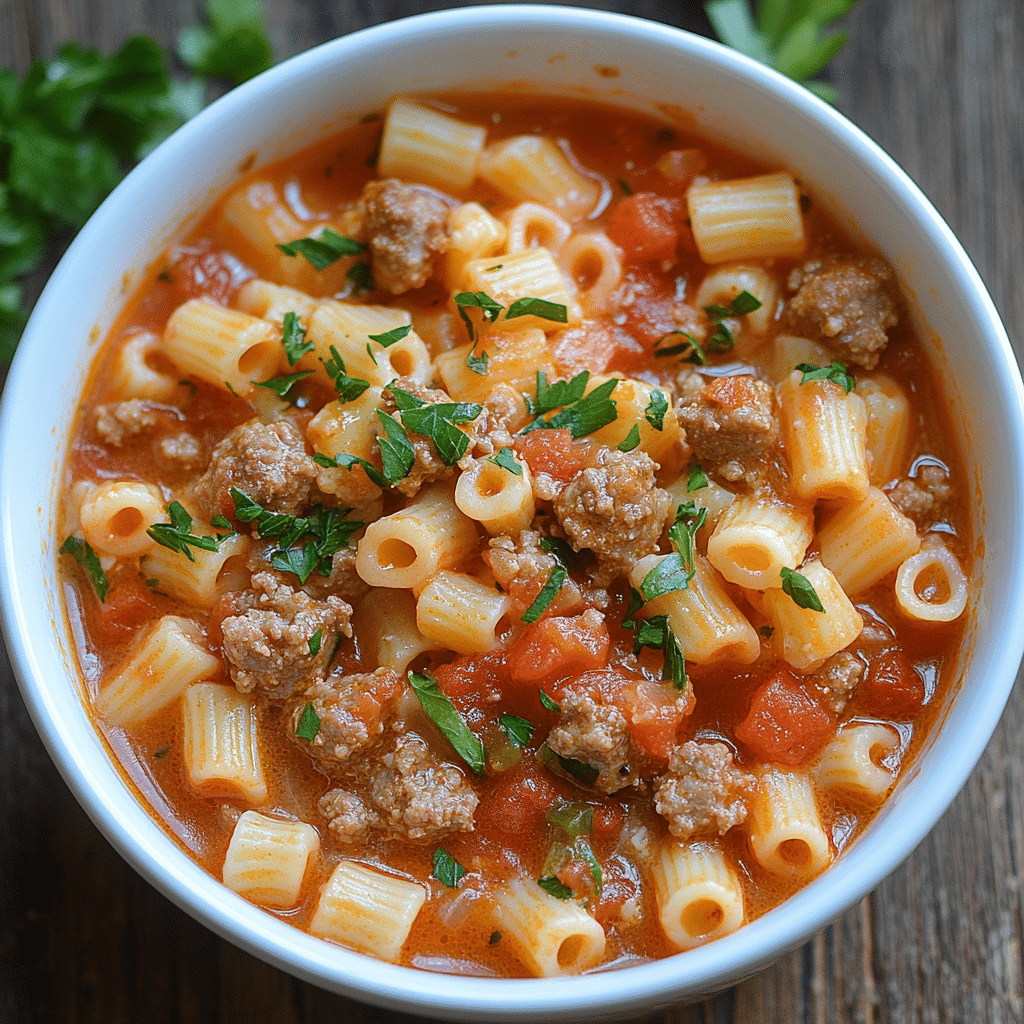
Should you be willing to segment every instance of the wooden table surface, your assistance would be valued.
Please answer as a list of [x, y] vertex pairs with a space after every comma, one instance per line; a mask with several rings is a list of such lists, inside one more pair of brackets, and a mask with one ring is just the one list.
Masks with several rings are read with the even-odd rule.
[[[164, 1024], [168, 1022], [407, 1022], [417, 1019], [333, 996], [265, 965], [211, 934], [158, 894], [119, 858], [73, 800], [33, 731], [5, 656], [0, 656], [0, 1023], [35, 1021]], [[982, 760], [953, 806], [906, 863], [845, 917], [756, 977], [704, 1003], [630, 1018], [667, 1024], [698, 1022], [1008, 1022], [1024, 1020], [1024, 893], [1023, 698], [1018, 687]], [[1016, 346], [1024, 306], [1024, 4], [1017, 0], [862, 0], [846, 21], [852, 39], [831, 68], [842, 111], [882, 145], [917, 181], [961, 239], [992, 294]], [[145, 31], [170, 47], [180, 27], [197, 22], [200, 4], [167, 0], [0, 0], [0, 64], [21, 70], [71, 37], [109, 53], [130, 34]], [[278, 59], [367, 25], [453, 5], [442, 0], [265, 0], [268, 28]], [[607, 0], [600, 5], [710, 35], [701, 5], [692, 0]]]

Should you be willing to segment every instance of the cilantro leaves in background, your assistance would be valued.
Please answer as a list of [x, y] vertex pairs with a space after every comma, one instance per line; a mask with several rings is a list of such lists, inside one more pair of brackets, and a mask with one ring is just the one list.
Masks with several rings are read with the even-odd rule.
[[[154, 39], [137, 35], [108, 57], [73, 42], [65, 43], [54, 58], [36, 61], [22, 80], [10, 69], [0, 69], [0, 365], [10, 362], [26, 320], [20, 278], [39, 268], [54, 237], [79, 228], [133, 164], [204, 107], [205, 81], [173, 82], [168, 73], [166, 56]], [[192, 33], [191, 49], [181, 46], [185, 61], [200, 73], [242, 81], [269, 66], [272, 54], [263, 30], [260, 0], [208, 0], [206, 12], [211, 26], [184, 31], [183, 38]]]
[[848, 39], [846, 31], [828, 32], [824, 30], [852, 9], [857, 0], [755, 0], [756, 15], [752, 15], [747, 0], [708, 0], [705, 10], [718, 36], [724, 43], [802, 84], [827, 102], [834, 103], [837, 97], [836, 88], [825, 82], [812, 80], [812, 76], [823, 70]]

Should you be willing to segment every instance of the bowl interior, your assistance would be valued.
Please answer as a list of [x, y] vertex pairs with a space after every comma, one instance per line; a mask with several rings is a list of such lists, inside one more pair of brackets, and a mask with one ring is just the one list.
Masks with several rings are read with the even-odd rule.
[[[448, 11], [370, 29], [299, 56], [233, 92], [181, 130], [133, 172], [78, 236], [37, 306], [9, 378], [0, 423], [0, 523], [2, 527], [2, 601], [8, 646], [27, 704], [55, 761], [83, 806], [125, 856], [162, 891], [220, 934], [301, 977], [367, 1001], [465, 1019], [528, 1017], [535, 1020], [621, 1011], [643, 1004], [708, 994], [756, 971], [838, 915], [884, 877], [916, 845], [956, 794], [991, 734], [1017, 671], [1024, 635], [1021, 595], [1024, 407], [1019, 372], [993, 306], [967, 257], [932, 207], [890, 160], [849, 123], [799, 87], [715, 43], [654, 24], [580, 9], [515, 6]], [[896, 267], [919, 329], [941, 369], [974, 490], [977, 586], [964, 662], [965, 677], [928, 747], [867, 831], [822, 878], [761, 919], [715, 944], [656, 963], [577, 979], [504, 981], [440, 976], [383, 964], [313, 939], [251, 906], [196, 867], [133, 797], [82, 707], [74, 649], [61, 604], [54, 540], [60, 470], [80, 389], [91, 360], [140, 273], [230, 183], [253, 151], [259, 164], [273, 161], [380, 107], [392, 95], [455, 88], [505, 88], [590, 96], [673, 117], [765, 160], [790, 167], [855, 236], [867, 240]]]

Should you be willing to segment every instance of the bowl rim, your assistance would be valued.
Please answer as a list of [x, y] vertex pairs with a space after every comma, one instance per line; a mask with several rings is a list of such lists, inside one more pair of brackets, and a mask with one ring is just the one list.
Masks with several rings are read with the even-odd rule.
[[[379, 48], [424, 33], [451, 33], [456, 22], [464, 27], [507, 29], [511, 23], [567, 32], [625, 33], [644, 44], [662, 43], [718, 65], [752, 87], [769, 91], [837, 138], [912, 208], [923, 229], [941, 243], [952, 269], [988, 327], [989, 353], [1004, 372], [1006, 408], [1016, 410], [1016, 432], [1009, 445], [1018, 465], [1024, 464], [1024, 389], [1009, 340], [979, 275], [956, 238], [920, 190], [881, 148], [835, 110], [779, 74], [715, 42], [666, 25], [597, 10], [559, 6], [499, 5], [439, 11], [363, 29], [295, 56], [224, 96], [179, 130], [127, 176], [74, 241], [43, 292], [10, 371], [0, 411], [0, 603], [8, 651], [29, 712], [53, 760], [80, 804], [116, 849], [163, 894], [221, 936], [294, 975], [354, 998], [395, 1009], [448, 1015], [461, 1019], [555, 1019], [586, 1012], [606, 1014], [684, 998], [697, 998], [754, 973], [832, 921], [875, 886], [913, 850], [954, 798], [987, 744], [1011, 689], [1024, 645], [1024, 599], [1009, 611], [1006, 645], [995, 656], [990, 685], [973, 710], [974, 730], [956, 744], [959, 758], [948, 773], [929, 784], [929, 803], [901, 817], [901, 827], [882, 841], [869, 831], [844, 854], [842, 875], [828, 871], [781, 905], [728, 937], [684, 954], [621, 970], [558, 979], [494, 979], [443, 975], [384, 963], [313, 938], [244, 901], [196, 865], [140, 807], [123, 809], [124, 794], [133, 792], [122, 782], [120, 795], [111, 789], [110, 773], [79, 751], [61, 713], [59, 685], [49, 683], [33, 645], [32, 610], [25, 604], [18, 575], [21, 566], [11, 509], [18, 453], [17, 419], [36, 337], [59, 304], [61, 291], [103, 226], [127, 196], [148, 188], [168, 159], [187, 153], [193, 141], [287, 79], [331, 66], [355, 49]], [[1018, 550], [1011, 567], [1021, 574], [1022, 556]]]

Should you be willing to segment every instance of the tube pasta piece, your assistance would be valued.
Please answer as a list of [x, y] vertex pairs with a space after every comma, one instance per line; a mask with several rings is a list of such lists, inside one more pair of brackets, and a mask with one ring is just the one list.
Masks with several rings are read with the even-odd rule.
[[510, 459], [522, 471], [518, 475], [487, 458], [472, 460], [459, 476], [455, 486], [454, 499], [456, 506], [470, 518], [481, 523], [490, 535], [497, 536], [502, 534], [517, 535], [531, 524], [535, 511], [535, 503], [532, 484], [532, 474], [527, 463], [513, 454]]
[[111, 391], [127, 399], [135, 398], [162, 401], [172, 398], [179, 386], [177, 379], [157, 369], [153, 364], [155, 355], [162, 354], [162, 345], [157, 335], [149, 331], [136, 331], [122, 344], [113, 363]]
[[[440, 354], [435, 361], [438, 373], [446, 391], [464, 401], [483, 402], [497, 385], [505, 384], [518, 393], [535, 390], [537, 371], [544, 371], [550, 379], [557, 373], [543, 330], [508, 328], [500, 331], [491, 331], [475, 346], [471, 344]], [[467, 358], [475, 351], [477, 355], [486, 351], [488, 358], [487, 373], [483, 375], [476, 373], [467, 366]]]
[[[594, 442], [614, 447], [622, 443], [635, 424], [639, 430], [639, 448], [656, 461], [660, 461], [681, 439], [681, 431], [676, 415], [670, 392], [661, 391], [668, 404], [662, 423], [662, 430], [657, 430], [647, 419], [646, 412], [656, 388], [648, 383], [630, 378], [616, 378], [618, 382], [612, 396], [616, 403], [617, 419], [589, 435]], [[594, 375], [587, 381], [587, 394], [612, 377], [605, 375]]]
[[794, 600], [780, 589], [770, 589], [763, 592], [762, 610], [775, 630], [773, 639], [781, 648], [782, 658], [801, 672], [815, 671], [828, 658], [847, 647], [859, 636], [863, 628], [863, 621], [860, 614], [847, 597], [833, 573], [819, 561], [812, 561], [798, 570], [812, 586], [825, 611], [819, 612], [798, 606]]
[[393, 669], [398, 675], [404, 675], [410, 664], [420, 654], [437, 649], [438, 643], [420, 632], [416, 619], [416, 600], [410, 591], [374, 588], [358, 603], [356, 620], [361, 644], [366, 646], [367, 653], [379, 666]]
[[[222, 594], [221, 577], [243, 560], [249, 547], [249, 539], [241, 534], [236, 534], [220, 542], [215, 552], [197, 548], [191, 549], [192, 561], [179, 552], [154, 544], [144, 556], [143, 570], [147, 578], [155, 581], [153, 586], [158, 590], [201, 608], [210, 609]], [[214, 536], [217, 531], [205, 524], [193, 522], [192, 532], [198, 536]]]
[[[376, 465], [374, 449], [381, 427], [375, 410], [381, 406], [383, 387], [371, 386], [353, 401], [342, 403], [336, 401], [327, 403], [310, 421], [306, 434], [316, 453], [333, 458], [342, 453], [354, 456]], [[360, 504], [375, 498], [382, 493], [380, 488], [370, 480], [361, 466], [351, 467], [319, 467], [317, 485], [321, 491], [336, 495], [341, 501]]]
[[371, 586], [420, 590], [438, 570], [456, 566], [476, 551], [479, 541], [475, 523], [455, 506], [450, 489], [443, 484], [422, 488], [414, 503], [369, 525], [357, 548], [356, 569], [360, 577]]
[[455, 289], [462, 276], [465, 266], [469, 261], [494, 255], [501, 251], [505, 244], [508, 232], [506, 226], [477, 202], [469, 202], [458, 207], [449, 214], [447, 225], [450, 236], [449, 248], [442, 258], [442, 276], [448, 287]]
[[781, 570], [784, 566], [793, 569], [802, 561], [813, 536], [813, 519], [810, 509], [800, 509], [786, 505], [764, 503], [754, 496], [742, 496], [735, 499], [722, 514], [708, 544], [708, 559], [727, 581], [752, 589], [762, 590], [779, 585]]
[[910, 431], [910, 409], [907, 397], [902, 388], [891, 378], [881, 374], [858, 380], [854, 391], [864, 399], [867, 412], [866, 442], [871, 483], [879, 487], [902, 474], [909, 458]]
[[818, 814], [812, 785], [806, 772], [769, 767], [760, 773], [758, 791], [753, 800], [748, 825], [751, 848], [757, 860], [766, 869], [781, 876], [811, 877], [820, 873], [832, 861], [832, 849]]
[[479, 175], [499, 192], [517, 202], [533, 201], [554, 209], [567, 220], [573, 223], [582, 219], [595, 210], [603, 192], [602, 184], [576, 169], [554, 141], [537, 135], [527, 135], [510, 138], [487, 147], [482, 154], [479, 165]]
[[[695, 575], [687, 587], [655, 598], [644, 605], [643, 617], [665, 614], [687, 660], [702, 665], [731, 661], [750, 664], [760, 655], [760, 642], [754, 629], [728, 596], [714, 569], [702, 555], [695, 555]], [[632, 586], [639, 590], [647, 574], [667, 556], [649, 555], [638, 561], [628, 575]]]
[[499, 646], [500, 640], [496, 633], [499, 623], [511, 612], [511, 602], [508, 596], [475, 578], [461, 573], [443, 570], [436, 573], [420, 591], [416, 606], [416, 623], [420, 632], [439, 646], [464, 654], [488, 652]]
[[706, 485], [693, 491], [689, 490], [689, 472], [685, 469], [672, 483], [665, 487], [671, 498], [671, 508], [676, 509], [679, 505], [692, 501], [697, 509], [705, 509], [707, 513], [705, 524], [698, 533], [698, 537], [707, 538], [714, 530], [719, 519], [736, 499], [737, 495], [709, 478]]
[[863, 399], [854, 392], [847, 393], [841, 385], [827, 380], [801, 382], [801, 371], [794, 371], [777, 389], [782, 433], [790, 463], [794, 491], [798, 496], [809, 499], [832, 498], [860, 501], [867, 495], [869, 484], [866, 450], [867, 411]]
[[122, 557], [140, 554], [154, 547], [155, 543], [145, 532], [155, 524], [168, 522], [163, 495], [157, 486], [139, 481], [113, 481], [96, 486], [88, 492], [79, 510], [79, 521], [86, 540], [96, 552]]
[[691, 184], [686, 194], [693, 234], [701, 259], [707, 264], [800, 255], [805, 247], [805, 235], [798, 190], [791, 174], [781, 172], [749, 178]]
[[164, 616], [151, 628], [135, 641], [130, 651], [128, 661], [102, 689], [96, 702], [100, 714], [112, 725], [127, 728], [137, 725], [181, 695], [190, 684], [210, 677], [220, 669], [220, 661], [207, 650], [201, 631], [191, 620], [175, 616]]
[[942, 542], [929, 538], [918, 552], [906, 560], [896, 572], [896, 597], [901, 611], [913, 619], [930, 622], [949, 622], [959, 617], [966, 607], [968, 593], [967, 578], [957, 559]]
[[504, 215], [503, 219], [507, 229], [506, 253], [513, 255], [538, 246], [546, 248], [553, 256], [557, 256], [572, 233], [572, 228], [563, 218], [546, 206], [531, 202], [526, 202], [518, 205]]
[[[774, 277], [762, 268], [742, 265], [715, 268], [704, 277], [696, 293], [694, 304], [701, 308], [714, 304], [726, 306], [744, 290], [761, 302], [760, 308], [745, 315], [741, 322], [755, 335], [764, 335], [775, 318], [779, 289]], [[740, 338], [745, 334], [743, 329]]]
[[163, 340], [164, 351], [180, 370], [243, 397], [253, 390], [254, 382], [266, 380], [275, 375], [283, 357], [280, 329], [267, 321], [238, 310], [231, 310], [207, 298], [189, 299], [174, 310], [166, 324]]
[[559, 265], [565, 275], [576, 288], [576, 298], [585, 314], [589, 316], [600, 316], [611, 312], [614, 304], [614, 296], [624, 277], [620, 249], [602, 232], [587, 232], [574, 235], [558, 254]]
[[666, 842], [651, 860], [649, 870], [654, 886], [660, 923], [667, 938], [680, 950], [691, 949], [733, 932], [742, 925], [744, 918], [744, 901], [739, 881], [720, 847], [710, 843], [681, 844], [676, 842]]
[[190, 685], [185, 692], [183, 702], [183, 747], [186, 772], [191, 788], [205, 796], [224, 796], [243, 799], [249, 805], [258, 805], [266, 801], [267, 787], [260, 759], [254, 700], [241, 694], [230, 684], [200, 682]]
[[368, 381], [372, 385], [384, 387], [397, 377], [410, 377], [422, 383], [430, 379], [430, 356], [424, 344], [414, 330], [386, 348], [370, 339], [370, 335], [381, 335], [412, 323], [408, 312], [399, 308], [365, 305], [328, 300], [319, 304], [309, 319], [307, 338], [315, 347], [314, 351], [307, 353], [297, 365], [296, 369], [312, 369], [324, 384], [333, 388], [333, 382], [324, 365], [332, 359], [331, 346], [341, 355], [348, 376]]
[[396, 961], [414, 921], [426, 899], [427, 891], [422, 885], [393, 877], [351, 861], [344, 860], [339, 863], [321, 892], [316, 910], [309, 927], [311, 934], [334, 941], [387, 961]]
[[540, 977], [555, 977], [579, 973], [597, 964], [603, 956], [606, 942], [605, 933], [600, 924], [576, 903], [570, 900], [561, 901], [543, 891], [534, 880], [520, 877], [504, 883], [492, 891], [495, 923], [529, 971]]
[[899, 567], [908, 558], [920, 549], [921, 542], [914, 523], [899, 511], [882, 491], [872, 486], [863, 502], [843, 504], [819, 530], [818, 535], [822, 563], [829, 568], [849, 596], [855, 597]]
[[833, 355], [821, 345], [809, 339], [792, 335], [781, 334], [776, 336], [772, 343], [772, 355], [771, 366], [772, 378], [777, 384], [787, 380], [797, 366], [802, 363], [818, 366], [828, 366], [833, 360]]
[[258, 278], [252, 278], [245, 282], [237, 292], [234, 301], [238, 308], [245, 312], [280, 325], [286, 313], [293, 311], [304, 325], [308, 325], [308, 318], [316, 307], [319, 301], [301, 290]]
[[315, 827], [300, 821], [289, 821], [267, 816], [249, 809], [240, 816], [232, 834], [222, 871], [223, 883], [238, 894], [259, 905], [283, 909], [295, 907], [299, 901], [302, 883], [311, 859], [319, 855], [320, 839]]
[[486, 129], [465, 122], [404, 98], [393, 100], [389, 108], [381, 140], [378, 167], [381, 177], [393, 177], [434, 186], [448, 192], [460, 192], [468, 188], [476, 178], [478, 162], [486, 139]]
[[822, 789], [840, 788], [851, 791], [862, 799], [878, 802], [886, 795], [895, 780], [896, 771], [882, 764], [884, 758], [899, 748], [900, 738], [895, 728], [877, 723], [849, 723], [841, 728], [834, 739], [823, 748], [813, 769], [814, 782]]
[[529, 314], [514, 319], [516, 329], [537, 328], [547, 333], [580, 323], [583, 315], [569, 290], [567, 282], [549, 251], [543, 247], [536, 247], [499, 258], [489, 257], [469, 261], [464, 265], [460, 283], [461, 290], [472, 293], [483, 292], [505, 307], [493, 325], [483, 321], [480, 326], [481, 332], [486, 333], [505, 324], [508, 309], [518, 298], [535, 298], [566, 307], [567, 319], [565, 323]]

